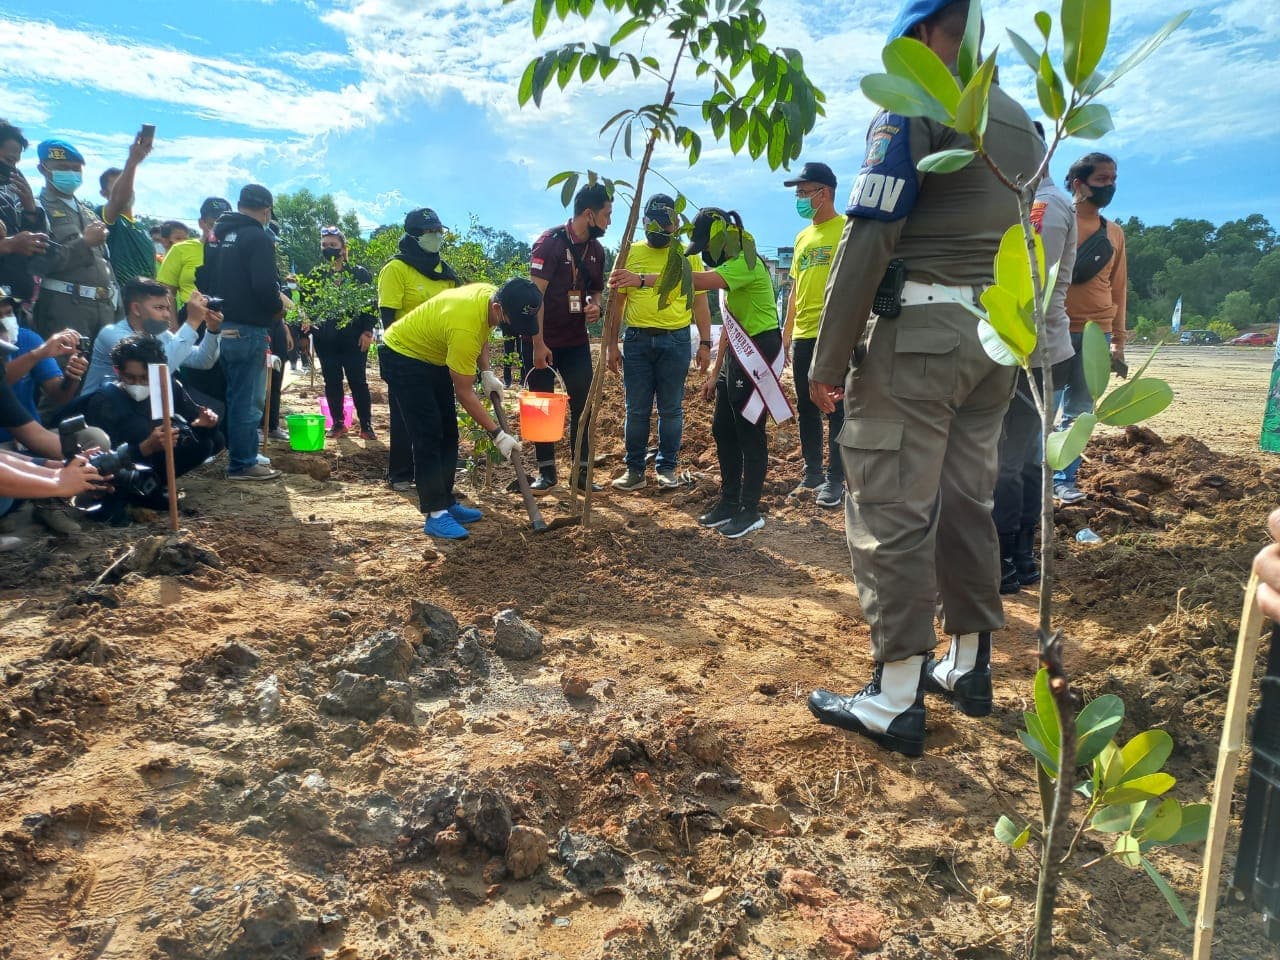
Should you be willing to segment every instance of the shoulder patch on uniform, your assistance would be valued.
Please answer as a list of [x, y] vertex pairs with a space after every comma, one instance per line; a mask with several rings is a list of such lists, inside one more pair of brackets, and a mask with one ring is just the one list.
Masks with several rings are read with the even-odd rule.
[[873, 123], [867, 136], [867, 148], [862, 168], [854, 184], [846, 211], [847, 215], [884, 221], [894, 221], [906, 217], [914, 205], [919, 191], [917, 173], [912, 159], [909, 136], [909, 119], [898, 115], [882, 112]]
[[1047, 205], [1047, 201], [1034, 201], [1030, 213], [1030, 220], [1034, 227], [1037, 233], [1042, 233], [1042, 229], [1043, 221]]

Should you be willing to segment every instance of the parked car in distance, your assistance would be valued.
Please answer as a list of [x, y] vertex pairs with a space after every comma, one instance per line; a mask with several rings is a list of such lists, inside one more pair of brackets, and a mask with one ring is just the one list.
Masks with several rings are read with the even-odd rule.
[[1221, 337], [1215, 332], [1208, 330], [1187, 330], [1182, 332], [1179, 343], [1182, 345], [1220, 345], [1222, 341]]
[[1274, 336], [1269, 334], [1258, 332], [1253, 332], [1240, 335], [1227, 342], [1231, 345], [1254, 345], [1269, 346], [1274, 345], [1276, 341]]

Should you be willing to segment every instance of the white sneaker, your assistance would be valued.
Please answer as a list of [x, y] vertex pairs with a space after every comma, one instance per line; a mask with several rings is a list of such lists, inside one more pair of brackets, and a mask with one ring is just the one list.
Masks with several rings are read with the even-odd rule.
[[1054, 498], [1065, 505], [1077, 503], [1087, 499], [1087, 495], [1081, 491], [1073, 483], [1060, 483], [1054, 485]]
[[282, 476], [282, 472], [262, 465], [257, 464], [239, 473], [228, 473], [227, 477], [228, 481], [267, 481], [276, 479]]

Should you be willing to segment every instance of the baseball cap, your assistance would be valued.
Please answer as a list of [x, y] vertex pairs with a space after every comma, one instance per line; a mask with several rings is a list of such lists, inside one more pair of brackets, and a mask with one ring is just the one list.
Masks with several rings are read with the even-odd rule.
[[794, 178], [784, 181], [783, 186], [794, 186], [802, 182], [811, 182], [818, 183], [828, 186], [834, 191], [837, 187], [837, 179], [834, 173], [827, 164], [819, 162], [806, 162], [799, 173]]
[[426, 232], [442, 231], [445, 227], [435, 211], [430, 208], [420, 208], [411, 211], [405, 216], [404, 229], [406, 233], [417, 235]]
[[712, 226], [716, 221], [725, 222], [727, 218], [724, 211], [718, 208], [708, 207], [700, 210], [694, 220], [692, 232], [690, 241], [685, 250], [685, 255], [692, 255], [700, 253], [707, 249], [710, 239]]
[[894, 22], [887, 37], [887, 43], [908, 35], [915, 26], [958, 0], [907, 0]]
[[202, 203], [200, 209], [200, 219], [213, 220], [217, 220], [221, 215], [231, 211], [231, 204], [226, 199], [218, 197], [208, 197]]
[[511, 333], [524, 336], [532, 336], [538, 332], [537, 314], [543, 299], [541, 292], [530, 279], [522, 277], [514, 277], [507, 280], [496, 292], [496, 298], [506, 315]]
[[271, 193], [266, 187], [256, 184], [249, 184], [242, 188], [239, 197], [239, 206], [250, 209], [268, 209], [273, 207], [273, 198]]
[[69, 161], [84, 164], [84, 159], [80, 152], [66, 140], [60, 139], [49, 139], [40, 143], [37, 148], [37, 155], [40, 162], [51, 160], [60, 161]]
[[675, 201], [669, 196], [665, 194], [654, 194], [648, 201], [644, 210], [644, 220], [656, 222], [664, 227], [670, 227], [674, 221], [675, 213]]

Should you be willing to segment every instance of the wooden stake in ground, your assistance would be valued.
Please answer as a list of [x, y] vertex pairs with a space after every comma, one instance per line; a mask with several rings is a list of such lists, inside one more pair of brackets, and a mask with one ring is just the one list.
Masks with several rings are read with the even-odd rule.
[[1256, 596], [1258, 583], [1257, 574], [1252, 574], [1246, 589], [1231, 684], [1226, 709], [1217, 766], [1201, 882], [1198, 912], [1195, 925], [1193, 960], [1210, 960], [1220, 875], [1222, 869], [1232, 796], [1247, 719], [1249, 699], [1263, 618]]
[[171, 381], [167, 364], [159, 364], [157, 377], [160, 390], [162, 421], [164, 432], [164, 447], [169, 508], [171, 530], [176, 532], [179, 528], [178, 505], [171, 419], [172, 404], [171, 391]]
[[264, 395], [264, 405], [261, 435], [261, 452], [265, 457], [268, 437], [268, 424], [274, 372], [273, 361], [273, 355], [268, 351], [265, 358], [266, 372], [266, 389]]

